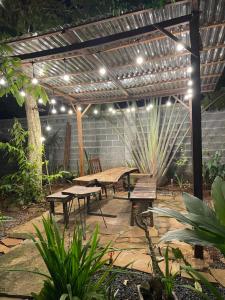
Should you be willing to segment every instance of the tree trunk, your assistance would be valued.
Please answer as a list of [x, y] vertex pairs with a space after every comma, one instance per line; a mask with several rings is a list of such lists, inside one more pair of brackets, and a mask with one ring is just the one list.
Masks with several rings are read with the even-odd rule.
[[25, 101], [25, 106], [27, 119], [28, 129], [28, 139], [29, 155], [29, 159], [31, 163], [35, 166], [38, 178], [38, 184], [40, 188], [41, 191], [42, 187], [42, 155], [41, 126], [40, 118], [38, 110], [37, 102], [35, 100], [32, 96], [27, 96], [26, 100]]

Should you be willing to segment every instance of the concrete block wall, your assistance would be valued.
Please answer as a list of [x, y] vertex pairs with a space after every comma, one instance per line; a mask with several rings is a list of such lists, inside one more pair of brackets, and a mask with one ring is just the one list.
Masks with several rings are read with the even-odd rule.
[[[126, 132], [127, 124], [121, 114], [117, 114], [115, 115], [101, 117], [85, 116], [83, 120], [83, 125], [84, 145], [88, 155], [93, 157], [96, 156], [100, 157], [103, 169], [123, 165], [130, 160], [130, 155], [124, 145], [122, 137]], [[58, 132], [57, 144], [52, 152], [52, 159], [57, 167], [63, 164], [64, 148], [66, 126], [67, 120], [70, 120], [72, 126], [71, 141], [71, 149], [70, 170], [77, 170], [78, 152], [76, 121], [75, 115], [71, 116], [61, 114], [56, 116], [41, 117], [41, 121], [43, 126], [43, 135], [47, 137], [47, 133], [45, 129], [47, 122], [52, 126], [51, 134]], [[224, 150], [224, 156], [225, 154], [225, 111], [219, 112], [208, 112], [202, 115], [203, 149], [203, 158], [207, 159], [209, 154], [213, 154], [216, 150]], [[185, 151], [185, 155], [189, 160], [189, 167], [191, 172], [191, 137], [190, 131], [182, 143]], [[7, 130], [12, 127], [13, 120], [0, 120], [0, 136], [7, 135]], [[177, 140], [177, 144], [189, 126], [189, 117], [187, 117], [185, 121], [180, 135]], [[146, 111], [140, 114], [144, 124], [146, 121], [145, 131], [147, 131], [147, 122], [149, 122]], [[176, 128], [182, 121], [185, 114], [185, 110], [183, 110], [176, 122]], [[21, 122], [26, 129], [26, 119], [20, 119]]]

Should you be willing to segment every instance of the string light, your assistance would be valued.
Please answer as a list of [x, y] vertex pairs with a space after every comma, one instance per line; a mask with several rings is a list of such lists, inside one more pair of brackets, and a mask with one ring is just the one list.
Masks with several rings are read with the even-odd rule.
[[112, 114], [115, 114], [116, 112], [116, 110], [114, 109], [112, 109]]
[[56, 114], [57, 112], [57, 111], [53, 106], [51, 113], [52, 111], [52, 114]]
[[53, 97], [50, 101], [50, 102], [52, 105], [56, 104], [56, 101]]
[[109, 112], [112, 112], [113, 108], [111, 107], [109, 107], [108, 111], [109, 109]]
[[39, 98], [38, 101], [39, 104], [43, 104], [43, 99], [41, 98]]
[[182, 43], [178, 43], [176, 49], [178, 50], [176, 51], [180, 51], [184, 50], [184, 45]]
[[20, 93], [21, 96], [24, 97], [26, 96], [26, 94], [24, 90], [21, 90]]
[[80, 106], [79, 105], [77, 109], [79, 110], [77, 111], [82, 111], [82, 107]]
[[3, 86], [6, 84], [6, 80], [3, 78], [1, 78], [0, 81], [0, 85], [4, 85]]
[[95, 108], [93, 112], [96, 116], [98, 114], [98, 110], [96, 109]]
[[192, 86], [193, 85], [193, 81], [191, 80], [189, 80], [187, 84], [188, 86]]
[[130, 108], [128, 108], [126, 109], [127, 113], [130, 113], [131, 112]]
[[103, 67], [99, 69], [99, 73], [102, 75], [105, 75], [106, 73], [106, 69]]
[[192, 94], [193, 92], [193, 91], [190, 87], [187, 91], [188, 94]]
[[138, 56], [136, 59], [136, 63], [139, 65], [141, 65], [144, 61], [143, 57], [142, 56]]
[[62, 112], [65, 112], [66, 110], [65, 106], [63, 104], [60, 108], [61, 113]]
[[72, 109], [69, 109], [68, 112], [69, 115], [72, 115], [73, 113]]
[[131, 107], [131, 112], [135, 112], [135, 107], [133, 107], [135, 106]]
[[46, 128], [47, 131], [51, 131], [51, 129], [52, 129], [50, 125], [47, 125]]
[[46, 141], [46, 139], [43, 135], [41, 138], [41, 141], [42, 143]]

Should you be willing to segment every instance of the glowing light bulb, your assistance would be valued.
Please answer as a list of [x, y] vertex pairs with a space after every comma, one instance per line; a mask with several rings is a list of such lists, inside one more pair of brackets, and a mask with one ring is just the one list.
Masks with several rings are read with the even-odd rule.
[[69, 109], [68, 112], [69, 115], [72, 115], [73, 113], [72, 109]]
[[50, 101], [50, 103], [54, 105], [55, 103], [56, 105], [56, 101], [53, 97]]
[[188, 94], [192, 94], [193, 92], [193, 91], [190, 87], [187, 91]]
[[191, 66], [187, 68], [187, 72], [190, 73], [192, 73], [193, 70]]
[[21, 96], [24, 97], [26, 96], [26, 94], [24, 90], [21, 90], [20, 93]]
[[46, 128], [47, 131], [50, 131], [52, 129], [50, 125], [47, 125]]
[[103, 67], [99, 69], [99, 73], [102, 75], [105, 75], [106, 73], [106, 69]]
[[169, 101], [167, 101], [166, 104], [169, 108], [171, 106], [171, 102]]
[[142, 56], [138, 56], [136, 60], [136, 62], [139, 66], [140, 65], [144, 62], [144, 60]]
[[116, 110], [114, 109], [112, 109], [112, 114], [116, 114]]
[[3, 86], [6, 84], [6, 80], [3, 78], [1, 78], [0, 81], [0, 85], [4, 85]]
[[63, 104], [60, 108], [61, 113], [62, 112], [65, 112], [66, 110], [65, 106]]
[[51, 114], [56, 114], [57, 112], [57, 111], [54, 107], [51, 112], [53, 113]]
[[93, 112], [96, 116], [98, 114], [98, 110], [96, 109], [95, 108]]
[[132, 111], [130, 110], [132, 109], [128, 108], [126, 109], [127, 113], [130, 113]]
[[70, 76], [68, 74], [64, 74], [63, 77], [64, 81], [68, 82], [70, 80]]
[[191, 80], [189, 80], [187, 84], [188, 86], [192, 86], [193, 85], [193, 81]]
[[41, 141], [42, 143], [46, 141], [46, 139], [43, 135], [41, 138]]
[[80, 106], [79, 105], [77, 109], [79, 110], [77, 111], [82, 111], [82, 107]]
[[39, 104], [43, 104], [43, 99], [41, 98], [39, 98], [38, 101]]
[[131, 107], [131, 111], [134, 112], [135, 112], [136, 108], [135, 110], [135, 107]]
[[38, 83], [38, 79], [34, 77], [35, 78], [32, 78], [31, 82], [33, 83], [31, 84], [37, 85]]
[[176, 51], [180, 51], [184, 50], [184, 45], [180, 43], [178, 43], [176, 49], [178, 50]]
[[153, 108], [153, 104], [149, 104], [146, 108], [147, 111], [149, 111]]
[[188, 100], [189, 99], [189, 95], [186, 94], [184, 97], [184, 100]]

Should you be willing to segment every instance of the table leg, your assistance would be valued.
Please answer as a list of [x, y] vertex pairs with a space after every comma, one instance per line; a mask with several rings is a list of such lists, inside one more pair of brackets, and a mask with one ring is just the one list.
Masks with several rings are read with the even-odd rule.
[[[101, 213], [93, 212], [91, 211], [90, 204], [90, 197], [91, 196], [87, 197], [87, 214], [97, 216], [105, 217], [109, 217], [116, 218], [117, 216], [118, 215], [106, 214], [101, 211]], [[101, 193], [100, 196], [99, 200], [97, 200], [99, 205], [100, 206]]]
[[135, 201], [132, 201], [131, 212], [130, 222], [130, 226], [134, 226], [136, 214], [136, 210], [137, 206]]
[[127, 176], [128, 190], [128, 200], [130, 200], [130, 191], [131, 193], [130, 188], [130, 174], [129, 172]]
[[52, 201], [50, 201], [50, 210], [49, 213], [50, 211], [50, 215], [55, 215], [55, 209], [54, 200]]
[[68, 209], [67, 202], [63, 202], [63, 210], [64, 218], [64, 222], [66, 229], [68, 227], [69, 219]]

